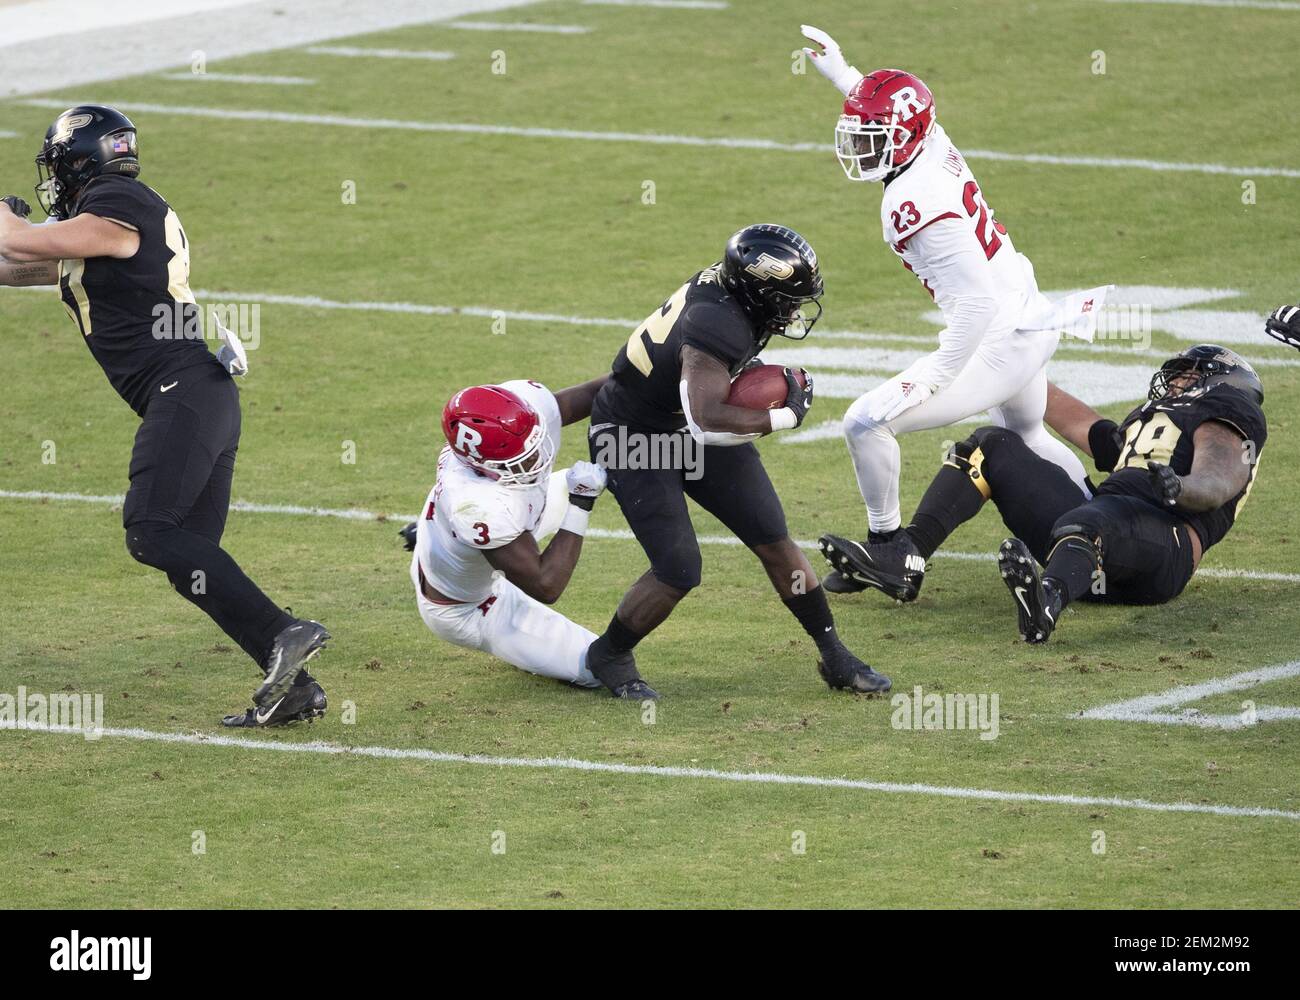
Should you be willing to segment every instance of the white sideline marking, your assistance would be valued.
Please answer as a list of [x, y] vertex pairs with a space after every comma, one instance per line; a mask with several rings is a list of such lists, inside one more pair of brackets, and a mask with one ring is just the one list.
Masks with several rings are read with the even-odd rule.
[[[268, 504], [237, 500], [229, 504], [232, 512], [322, 517], [358, 521], [391, 522], [403, 524], [418, 518], [417, 514], [390, 513], [386, 514], [360, 509], [337, 509], [287, 504]], [[124, 495], [92, 495], [70, 492], [0, 489], [0, 499], [89, 503], [104, 506], [120, 506], [124, 501]], [[1197, 576], [1218, 579], [1241, 579], [1274, 582], [1300, 583], [1300, 574], [1255, 570], [1202, 567], [1197, 570]], [[991, 552], [960, 552], [941, 549], [934, 554], [940, 558], [968, 561], [992, 561], [996, 556]], [[609, 540], [635, 540], [634, 534], [628, 529], [589, 528], [586, 537]], [[733, 536], [699, 535], [698, 542], [702, 545], [740, 545], [740, 540]], [[796, 544], [805, 549], [815, 550], [819, 547], [814, 539], [795, 539]]]
[[[1236, 817], [1263, 817], [1300, 821], [1300, 813], [1270, 807], [1221, 805], [1187, 802], [1155, 802], [1144, 799], [1025, 792], [762, 772], [724, 771], [715, 769], [611, 763], [559, 757], [533, 758], [461, 754], [422, 749], [407, 749], [372, 746], [353, 747], [319, 741], [300, 743], [195, 733], [165, 733], [136, 728], [104, 728], [97, 731], [100, 736], [151, 742], [337, 756], [517, 768], [722, 781], [741, 783], [821, 787], [970, 800], [1118, 808], [1167, 813], [1189, 813]], [[49, 725], [20, 731], [86, 736], [85, 730], [68, 726]], [[0, 729], [18, 731], [15, 721], [0, 722]]]
[[1182, 5], [1208, 7], [1237, 8], [1292, 11], [1300, 10], [1300, 3], [1289, 0], [1106, 0], [1112, 3], [1133, 3], [1155, 5]]
[[723, 0], [583, 0], [585, 5], [589, 5], [662, 8], [675, 9], [719, 10], [727, 9], [729, 4]]
[[[1143, 696], [1126, 701], [1108, 704], [1073, 714], [1075, 718], [1115, 721], [1155, 723], [1165, 725], [1189, 725], [1204, 728], [1234, 730], [1251, 727], [1241, 714], [1207, 715], [1185, 705], [1213, 696], [1243, 690], [1262, 684], [1300, 675], [1300, 660], [1288, 663], [1245, 671], [1193, 685], [1181, 685], [1162, 693]], [[1259, 706], [1255, 713], [1256, 723], [1284, 719], [1300, 719], [1300, 708], [1267, 706]]]
[[312, 46], [302, 50], [309, 54], [361, 58], [407, 59], [434, 61], [447, 61], [455, 58], [455, 54], [447, 51], [413, 50], [386, 48], [371, 48], [348, 46]]
[[590, 33], [592, 29], [588, 27], [575, 25], [560, 25], [520, 22], [457, 21], [443, 24], [443, 28], [470, 30], [492, 32], [519, 32], [550, 33], [566, 35], [576, 35]]
[[17, 138], [19, 133], [7, 130], [0, 130], [0, 139], [4, 139]]
[[[114, 105], [126, 111], [233, 120], [437, 133], [454, 133], [628, 143], [793, 152], [829, 153], [833, 147], [823, 142], [785, 143], [765, 139], [709, 137], [651, 133], [609, 132], [453, 122], [433, 122], [312, 114], [253, 109], [237, 109], [164, 105], [151, 103], [129, 102]], [[1010, 153], [972, 149], [963, 151], [968, 160], [986, 160], [1068, 166], [1080, 166], [1219, 174], [1251, 177], [1270, 176], [1300, 178], [1300, 169], [1277, 167], [1252, 167], [1125, 158]], [[76, 102], [48, 99], [29, 99], [20, 103], [35, 107], [63, 109]]]
[[199, 73], [182, 71], [170, 73], [159, 74], [159, 78], [176, 81], [204, 81], [249, 84], [290, 85], [313, 85], [318, 81], [314, 79], [292, 76], [284, 76], [207, 72]]
[[[292, 49], [342, 40], [410, 25], [492, 15], [525, 7], [537, 0], [386, 0], [382, 3], [359, 3], [355, 0], [242, 0], [224, 9], [207, 9], [209, 0], [134, 0], [130, 3], [99, 0], [72, 0], [110, 23], [95, 29], [93, 45], [86, 42], [89, 18], [50, 16], [51, 0], [6, 5], [7, 0], [0, 0], [0, 99], [90, 85], [127, 76], [187, 68], [191, 52], [203, 51], [209, 64], [258, 52]], [[15, 43], [20, 33], [32, 26], [46, 40], [38, 45]], [[147, 30], [130, 23], [131, 15], [147, 8], [153, 11]], [[102, 102], [103, 89], [92, 89], [98, 103]]]

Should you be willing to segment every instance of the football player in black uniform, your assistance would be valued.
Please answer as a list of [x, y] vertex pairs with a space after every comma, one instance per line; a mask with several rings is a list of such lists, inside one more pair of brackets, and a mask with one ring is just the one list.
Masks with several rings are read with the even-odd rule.
[[[812, 402], [812, 378], [803, 385], [787, 368], [785, 407], [758, 411], [727, 404], [731, 380], [756, 357], [774, 334], [802, 340], [819, 316], [822, 283], [814, 250], [795, 232], [778, 225], [751, 225], [730, 238], [723, 260], [694, 275], [636, 330], [614, 360], [611, 377], [597, 395], [592, 408], [589, 441], [593, 460], [607, 467], [608, 484], [651, 565], [625, 595], [605, 632], [588, 648], [587, 667], [616, 697], [657, 698], [637, 673], [633, 650], [701, 580], [701, 554], [686, 505], [687, 496], [715, 516], [758, 556], [779, 596], [818, 646], [820, 674], [832, 688], [866, 692], [887, 692], [891, 683], [852, 654], [837, 636], [828, 602], [805, 555], [789, 537], [782, 507], [752, 441], [766, 433], [799, 426]], [[687, 434], [700, 446], [698, 468], [647, 468], [643, 462], [610, 460], [621, 444]], [[672, 454], [686, 455], [685, 440]], [[637, 445], [623, 448], [629, 457]]]
[[[1098, 469], [1109, 474], [1090, 499], [1055, 465], [1036, 456], [1015, 433], [999, 427], [984, 427], [954, 446], [905, 531], [915, 552], [926, 560], [958, 525], [975, 516], [986, 499], [992, 499], [1013, 535], [998, 550], [1000, 572], [1016, 603], [1020, 635], [1032, 644], [1048, 641], [1066, 605], [1079, 599], [1128, 604], [1162, 604], [1179, 595], [1189, 581], [1205, 550], [1224, 538], [1249, 494], [1267, 436], [1262, 385], [1253, 368], [1235, 352], [1215, 345], [1197, 345], [1166, 361], [1150, 380], [1149, 400], [1117, 425], [1055, 385], [1049, 385], [1046, 422], [1060, 435], [1093, 457]], [[901, 599], [912, 599], [921, 587], [925, 568], [883, 554], [868, 562], [843, 544], [826, 545], [823, 549], [845, 575]]]
[[12, 195], [0, 205], [0, 284], [59, 284], [66, 308], [113, 387], [141, 418], [129, 469], [130, 486], [122, 509], [127, 549], [136, 560], [163, 571], [179, 594], [203, 610], [258, 663], [264, 675], [251, 710], [223, 719], [227, 726], [268, 726], [324, 715], [326, 694], [303, 667], [330, 636], [318, 622], [293, 618], [268, 598], [219, 545], [225, 526], [241, 421], [238, 390], [229, 371], [247, 371], [241, 345], [230, 333], [217, 359], [204, 343], [199, 309], [188, 286], [190, 245], [176, 213], [156, 192], [138, 180], [137, 132], [131, 121], [112, 108], [85, 104], [61, 113], [48, 130], [36, 161], [40, 183], [36, 192], [51, 221], [40, 226], [27, 222], [28, 205]]

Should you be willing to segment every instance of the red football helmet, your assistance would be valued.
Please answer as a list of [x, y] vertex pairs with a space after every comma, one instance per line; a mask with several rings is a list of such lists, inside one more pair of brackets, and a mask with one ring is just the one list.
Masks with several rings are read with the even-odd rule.
[[495, 385], [465, 387], [450, 398], [443, 411], [442, 428], [450, 447], [460, 460], [474, 469], [506, 486], [529, 487], [548, 475], [554, 458], [554, 449], [542, 420], [530, 405], [514, 393]]
[[895, 69], [881, 69], [866, 75], [847, 95], [836, 130], [836, 148], [842, 166], [850, 180], [878, 181], [910, 162], [918, 155], [935, 124], [934, 101], [931, 92], [921, 80], [911, 74]]

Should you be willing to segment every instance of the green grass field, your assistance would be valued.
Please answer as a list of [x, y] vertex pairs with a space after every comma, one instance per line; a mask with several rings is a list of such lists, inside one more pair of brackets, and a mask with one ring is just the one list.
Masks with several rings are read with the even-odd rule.
[[[1231, 729], [1073, 717], [1088, 709], [1300, 659], [1291, 499], [1299, 488], [1300, 360], [1263, 336], [1235, 348], [1260, 361], [1271, 433], [1257, 484], [1239, 525], [1202, 565], [1256, 577], [1200, 576], [1166, 608], [1078, 607], [1046, 648], [1024, 646], [992, 562], [937, 556], [918, 602], [898, 607], [870, 594], [835, 601], [841, 634], [902, 691], [998, 693], [1001, 734], [893, 729], [890, 700], [831, 694], [816, 676], [812, 647], [772, 593], [757, 562], [739, 546], [705, 544], [704, 584], [637, 650], [642, 672], [665, 696], [651, 725], [638, 707], [555, 684], [434, 640], [417, 615], [394, 520], [233, 512], [225, 545], [273, 598], [325, 623], [336, 637], [314, 669], [332, 698], [326, 720], [247, 739], [864, 780], [891, 790], [316, 753], [0, 731], [0, 905], [21, 907], [290, 906], [1296, 907], [1300, 760], [1296, 718]], [[454, 31], [434, 24], [345, 40], [346, 45], [455, 51], [451, 62], [341, 58], [288, 50], [212, 63], [212, 72], [313, 77], [310, 87], [174, 81], [150, 75], [41, 96], [62, 107], [87, 99], [124, 106], [140, 128], [144, 179], [177, 207], [193, 246], [192, 285], [210, 301], [252, 302], [265, 295], [470, 308], [460, 315], [261, 303], [261, 344], [251, 357], [235, 496], [251, 503], [413, 515], [431, 484], [444, 399], [466, 384], [530, 376], [557, 388], [603, 372], [631, 329], [570, 319], [640, 320], [749, 221], [780, 221], [799, 229], [819, 251], [827, 287], [818, 373], [881, 378], [899, 367], [873, 353], [928, 350], [930, 300], [880, 241], [877, 186], [847, 183], [831, 153], [208, 117], [161, 108], [214, 108], [375, 119], [828, 144], [839, 102], [820, 76], [790, 72], [802, 17], [834, 33], [857, 66], [903, 65], [928, 81], [947, 131], [961, 149], [1287, 169], [1299, 166], [1289, 131], [1300, 12], [1091, 2], [917, 3], [893, 26], [874, 5], [835, 0], [798, 13], [776, 0], [746, 0], [721, 11], [592, 6], [558, 0], [494, 14], [493, 19], [590, 26], [586, 35]], [[207, 619], [124, 551], [119, 510], [109, 502], [0, 497], [0, 691], [103, 693], [106, 727], [216, 736], [221, 715], [246, 706], [257, 671]], [[1100, 285], [1236, 291], [1185, 307], [1207, 335], [1296, 298], [1300, 181], [1294, 176], [1051, 164], [970, 154], [972, 169], [1046, 290]], [[0, 402], [0, 491], [102, 497], [123, 493], [135, 418], [110, 388], [52, 293], [0, 289], [7, 380]], [[841, 440], [761, 445], [796, 538], [863, 533], [866, 520]], [[591, 537], [560, 610], [598, 632], [646, 560], [634, 540]], [[3, 187], [28, 192], [36, 148], [57, 107], [12, 100], [0, 107]], [[1061, 350], [1094, 387], [1160, 362], [1122, 341]], [[1294, 677], [1181, 705], [1210, 714], [1300, 704]], [[905, 515], [936, 469], [949, 429], [902, 438]], [[947, 543], [953, 553], [991, 553], [1006, 531], [990, 510]], [[911, 785], [1118, 801], [1086, 803], [945, 795]], [[267, 883], [257, 862], [270, 851], [294, 858], [292, 880]], [[838, 420], [850, 399], [821, 397], [810, 421]], [[1133, 801], [1242, 809], [1223, 813], [1134, 808]], [[585, 457], [584, 427], [570, 427], [561, 461]], [[1173, 355], [1189, 342], [1161, 328], [1149, 350]], [[626, 526], [608, 498], [592, 523], [611, 532]], [[1103, 412], [1119, 419], [1137, 397], [1111, 394]], [[724, 531], [697, 509], [701, 536]]]

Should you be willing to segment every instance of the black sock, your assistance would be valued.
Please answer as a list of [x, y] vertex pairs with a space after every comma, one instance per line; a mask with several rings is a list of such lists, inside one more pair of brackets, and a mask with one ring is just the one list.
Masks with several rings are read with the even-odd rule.
[[617, 653], [623, 653], [632, 650], [644, 636], [627, 627], [615, 613], [602, 638], [606, 640], [612, 650]]
[[822, 651], [840, 646], [841, 642], [835, 630], [832, 614], [824, 591], [820, 584], [811, 591], [783, 599], [783, 602]]
[[1088, 592], [1092, 586], [1095, 574], [1099, 567], [1096, 551], [1091, 543], [1082, 538], [1068, 537], [1057, 544], [1051, 552], [1044, 574], [1044, 582], [1051, 581], [1053, 587], [1062, 598], [1064, 606]]
[[944, 465], [926, 490], [907, 531], [923, 557], [929, 559], [937, 549], [958, 526], [976, 515], [986, 499], [965, 471], [950, 465]]

